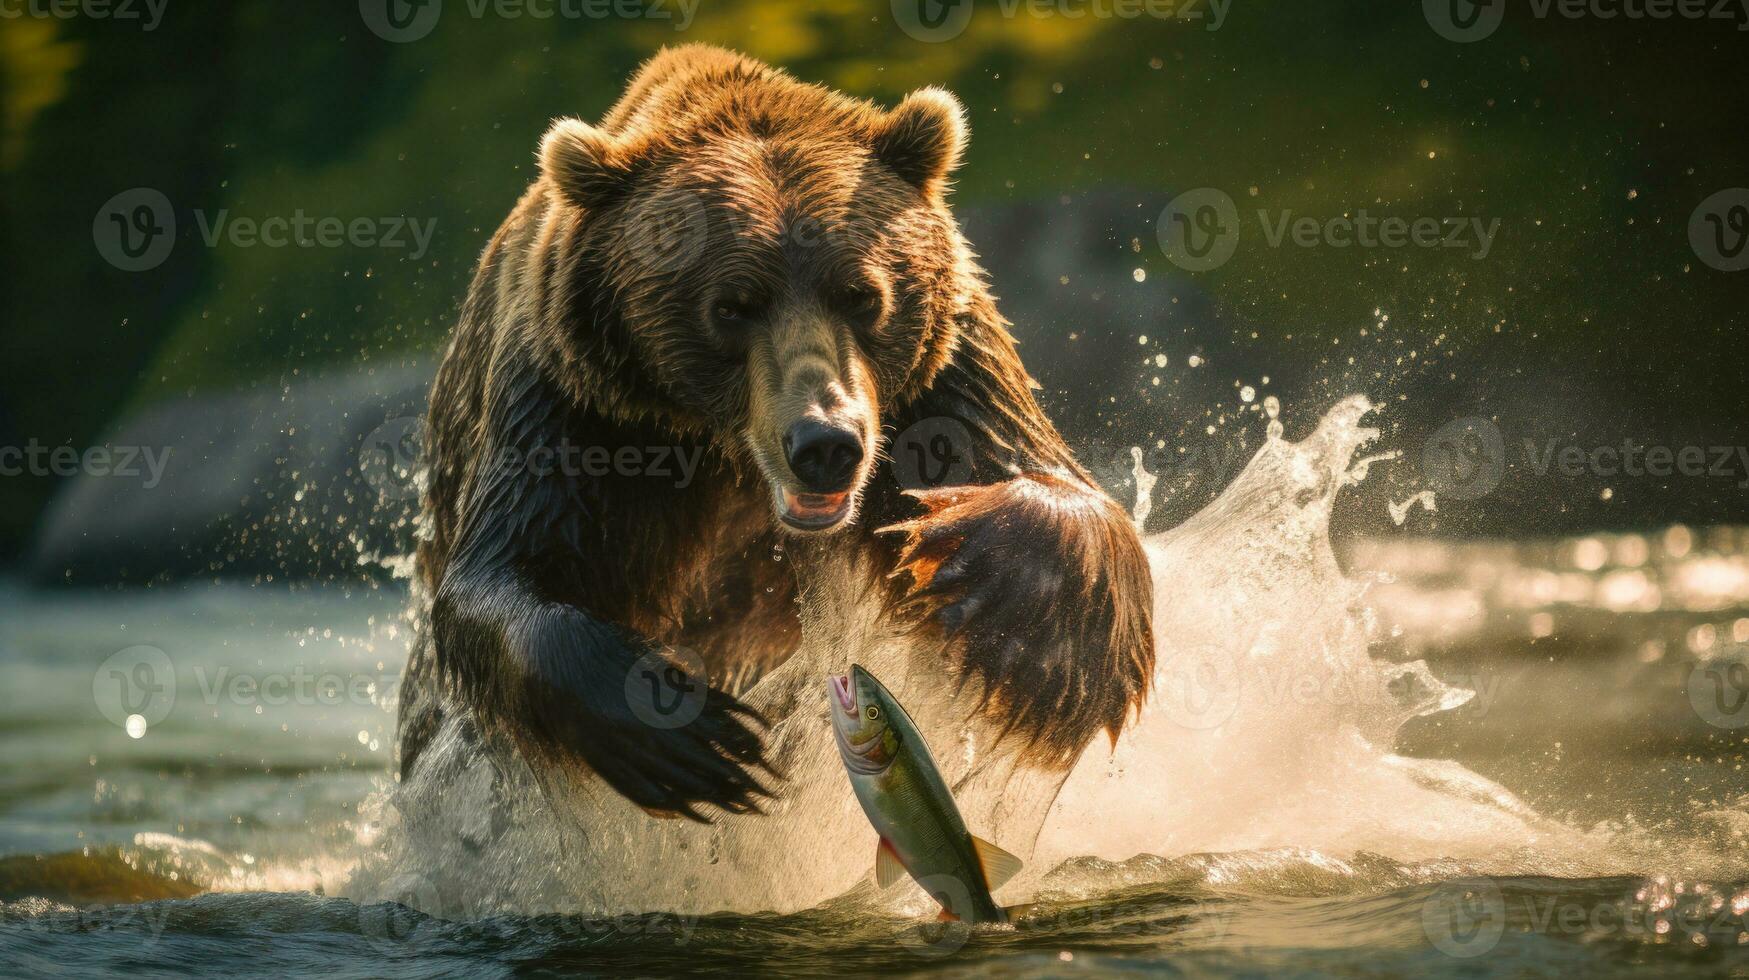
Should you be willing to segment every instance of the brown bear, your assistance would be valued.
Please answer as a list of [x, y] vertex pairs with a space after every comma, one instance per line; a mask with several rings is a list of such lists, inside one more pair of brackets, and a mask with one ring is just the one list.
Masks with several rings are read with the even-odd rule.
[[[1093, 484], [1035, 401], [1029, 376], [945, 199], [966, 139], [962, 108], [951, 94], [928, 87], [886, 111], [717, 47], [668, 48], [646, 63], [599, 125], [560, 119], [541, 142], [539, 175], [486, 247], [431, 394], [424, 532], [417, 556], [421, 626], [403, 688], [399, 754], [406, 777], [447, 713], [464, 711], [479, 729], [508, 736], [535, 770], [598, 777], [648, 811], [704, 818], [703, 805], [746, 813], [769, 789], [758, 723], [735, 695], [797, 648], [797, 586], [819, 562], [876, 569], [868, 599], [939, 645], [978, 703], [1040, 762], [1068, 765], [1102, 729], [1114, 737], [1145, 695], [1154, 660], [1149, 568], [1129, 516]], [[652, 651], [695, 650], [710, 674], [701, 712], [689, 724], [663, 728], [642, 722], [627, 699], [627, 671]], [[954, 465], [950, 485], [921, 490], [891, 455], [893, 439], [921, 424]], [[696, 463], [690, 481], [651, 478], [653, 454]]]

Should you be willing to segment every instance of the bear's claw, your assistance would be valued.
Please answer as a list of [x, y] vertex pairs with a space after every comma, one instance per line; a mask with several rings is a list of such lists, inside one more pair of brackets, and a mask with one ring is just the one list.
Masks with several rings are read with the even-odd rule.
[[897, 609], [957, 646], [962, 679], [979, 678], [983, 705], [1003, 719], [1003, 729], [1025, 734], [1032, 755], [1044, 762], [1070, 763], [1101, 728], [1114, 736], [1145, 695], [1154, 662], [1151, 577], [1140, 542], [1126, 514], [1108, 497], [1074, 480], [1050, 474], [1028, 474], [1002, 483], [911, 492], [926, 512], [880, 531], [904, 535], [894, 571]]
[[759, 799], [772, 793], [753, 772], [760, 769], [775, 778], [782, 778], [765, 760], [763, 741], [756, 728], [765, 726], [764, 718], [731, 695], [693, 679], [705, 691], [694, 718], [673, 717], [684, 723], [656, 725], [633, 709], [626, 681], [643, 654], [621, 632], [568, 607], [551, 608], [519, 646], [521, 680], [511, 693], [515, 704], [505, 728], [529, 755], [546, 758], [580, 777], [592, 771], [633, 804], [648, 810], [709, 822], [698, 806], [713, 806], [730, 813], [760, 813]]

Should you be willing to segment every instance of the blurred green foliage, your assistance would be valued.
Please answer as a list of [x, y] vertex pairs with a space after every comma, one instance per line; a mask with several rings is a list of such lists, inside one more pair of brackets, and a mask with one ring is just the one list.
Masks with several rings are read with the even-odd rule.
[[[970, 27], [951, 43], [920, 43], [896, 28], [887, 2], [707, 0], [683, 34], [669, 22], [473, 17], [465, 0], [454, 0], [428, 38], [396, 45], [371, 34], [353, 1], [171, 3], [154, 32], [114, 21], [20, 19], [0, 27], [0, 101], [6, 111], [0, 167], [6, 249], [4, 361], [0, 365], [0, 444], [91, 442], [128, 407], [214, 388], [284, 381], [335, 364], [436, 355], [479, 251], [532, 174], [534, 145], [552, 116], [600, 114], [638, 63], [667, 42], [726, 43], [842, 89], [888, 102], [925, 83], [950, 86], [969, 106], [974, 140], [957, 191], [962, 203], [1033, 199], [1111, 184], [1166, 191], [1219, 186], [1241, 206], [1323, 216], [1357, 212], [1500, 218], [1495, 260], [1479, 263], [1443, 250], [1252, 249], [1244, 260], [1194, 278], [1218, 305], [1328, 355], [1381, 307], [1412, 331], [1395, 351], [1373, 352], [1375, 374], [1433, 344], [1450, 346], [1504, 331], [1537, 340], [1529, 349], [1630, 389], [1650, 359], [1674, 346], [1693, 355], [1681, 370], [1667, 363], [1643, 398], [1667, 397], [1677, 381], [1723, 382], [1734, 367], [1703, 357], [1712, 347], [1741, 342], [1742, 286], [1694, 262], [1684, 229], [1695, 202], [1743, 179], [1744, 35], [1719, 22], [1542, 21], [1512, 16], [1497, 36], [1471, 46], [1447, 42], [1427, 26], [1419, 4], [1232, 3], [1218, 31], [1204, 21], [1006, 16], [1000, 2], [980, 0]], [[347, 248], [206, 247], [193, 212], [233, 216], [410, 217], [437, 222], [429, 254]], [[177, 207], [179, 243], [167, 263], [146, 273], [121, 273], [92, 248], [92, 217], [114, 193], [139, 186], [161, 189]], [[0, 543], [16, 545], [49, 488], [43, 480], [0, 480]], [[1176, 274], [1153, 241], [1109, 243], [1150, 275]]]

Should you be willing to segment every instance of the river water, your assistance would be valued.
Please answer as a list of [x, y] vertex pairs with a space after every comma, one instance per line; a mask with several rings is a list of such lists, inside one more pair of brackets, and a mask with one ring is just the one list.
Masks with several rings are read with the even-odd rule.
[[[0, 973], [157, 976], [317, 973], [342, 976], [658, 974], [727, 970], [794, 975], [893, 973], [1040, 975], [1119, 971], [1223, 975], [1281, 971], [1332, 975], [1749, 974], [1749, 529], [1676, 527], [1563, 540], [1450, 543], [1404, 537], [1328, 544], [1329, 502], [1363, 476], [1351, 462], [1368, 437], [1359, 403], [1337, 409], [1303, 445], [1272, 438], [1230, 490], [1193, 521], [1148, 541], [1157, 579], [1162, 664], [1149, 710], [1113, 752], [1100, 745], [1073, 772], [1030, 845], [1014, 925], [973, 930], [930, 922], [921, 907], [878, 903], [845, 874], [835, 837], [796, 839], [790, 877], [819, 866], [824, 901], [778, 899], [764, 889], [777, 869], [745, 866], [645, 905], [634, 898], [648, 871], [622, 872], [524, 853], [517, 868], [551, 864], [570, 902], [448, 904], [399, 826], [392, 766], [396, 685], [409, 640], [403, 588], [205, 584], [120, 592], [40, 593], [0, 586]], [[503, 855], [489, 854], [460, 876], [489, 882]], [[774, 837], [797, 825], [777, 818], [744, 831]]]

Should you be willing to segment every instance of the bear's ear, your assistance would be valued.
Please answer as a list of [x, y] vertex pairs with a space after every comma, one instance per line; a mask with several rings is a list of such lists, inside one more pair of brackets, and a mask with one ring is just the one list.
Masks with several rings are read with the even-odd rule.
[[553, 123], [543, 138], [539, 152], [540, 168], [572, 204], [583, 207], [599, 204], [627, 187], [633, 174], [626, 155], [613, 136], [595, 127], [574, 118], [560, 118]]
[[941, 88], [928, 87], [912, 93], [887, 115], [876, 135], [874, 149], [877, 156], [904, 179], [926, 193], [934, 191], [940, 183], [960, 162], [966, 137], [963, 107], [952, 94]]

